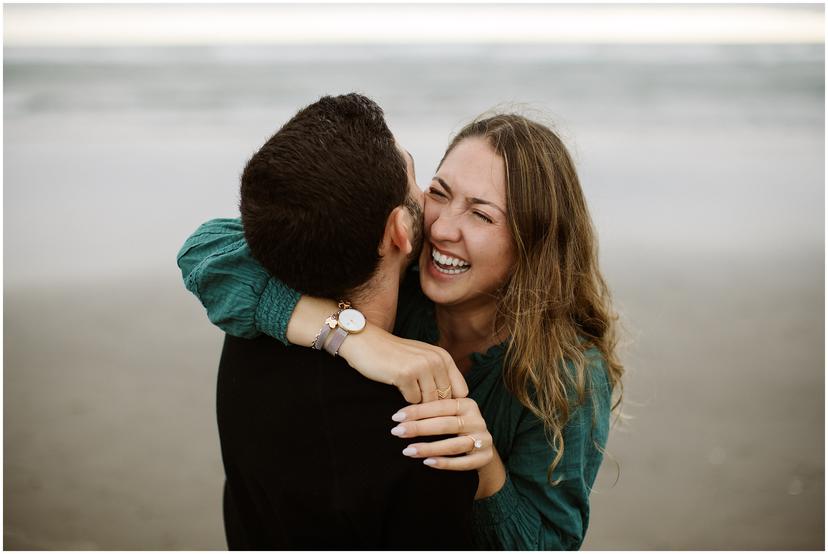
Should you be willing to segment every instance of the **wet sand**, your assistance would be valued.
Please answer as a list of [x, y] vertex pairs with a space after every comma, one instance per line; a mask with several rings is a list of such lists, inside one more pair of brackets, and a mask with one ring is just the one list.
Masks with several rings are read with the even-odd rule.
[[[802, 247], [794, 253], [776, 252], [753, 258], [739, 253], [669, 255], [643, 249], [603, 261], [627, 329], [625, 411], [634, 418], [613, 430], [608, 450], [620, 466], [620, 478], [614, 486], [618, 465], [606, 460], [593, 496], [591, 523], [584, 549], [823, 549], [824, 528], [824, 256], [821, 250]], [[220, 508], [222, 473], [214, 413], [215, 375], [223, 335], [209, 324], [198, 302], [183, 288], [174, 267], [167, 272], [103, 283], [47, 288], [8, 287], [5, 292], [5, 384], [4, 547], [12, 549], [225, 549]]]

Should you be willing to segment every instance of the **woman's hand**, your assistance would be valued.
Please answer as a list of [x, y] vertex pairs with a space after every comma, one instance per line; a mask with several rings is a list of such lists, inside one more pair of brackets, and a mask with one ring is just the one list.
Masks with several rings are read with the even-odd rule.
[[453, 470], [477, 470], [479, 482], [475, 500], [495, 495], [504, 485], [507, 478], [505, 468], [494, 446], [493, 441], [477, 404], [472, 398], [439, 400], [405, 407], [392, 416], [393, 420], [400, 423], [390, 431], [396, 436], [404, 438], [450, 434], [459, 436], [432, 442], [411, 443], [403, 451], [404, 455], [414, 458], [424, 458], [425, 464], [438, 469]]
[[463, 398], [469, 393], [465, 380], [451, 357], [444, 349], [422, 342], [400, 338], [369, 323], [362, 332], [349, 336], [338, 352], [351, 366], [368, 379], [396, 386], [401, 392], [406, 400], [412, 404], [435, 401], [441, 398]]
[[491, 436], [477, 404], [472, 398], [439, 400], [405, 407], [391, 417], [400, 423], [390, 431], [396, 436], [403, 438], [453, 434], [458, 436], [433, 442], [411, 443], [403, 450], [403, 454], [415, 458], [424, 458], [425, 464], [438, 469], [455, 470], [478, 470], [491, 463], [494, 457], [494, 449]]

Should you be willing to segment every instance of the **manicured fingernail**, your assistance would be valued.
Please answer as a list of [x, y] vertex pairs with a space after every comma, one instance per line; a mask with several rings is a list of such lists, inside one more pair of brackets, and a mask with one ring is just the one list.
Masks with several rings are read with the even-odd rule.
[[398, 412], [391, 416], [392, 421], [400, 422], [404, 421], [406, 417], [405, 413], [401, 411]]
[[435, 459], [429, 458], [428, 458], [423, 461], [424, 464], [429, 466], [433, 466], [437, 463]]
[[391, 434], [396, 436], [400, 436], [404, 434], [406, 429], [402, 426], [397, 426], [391, 429]]
[[417, 449], [413, 447], [406, 447], [402, 452], [404, 455], [409, 456], [413, 456], [417, 454]]

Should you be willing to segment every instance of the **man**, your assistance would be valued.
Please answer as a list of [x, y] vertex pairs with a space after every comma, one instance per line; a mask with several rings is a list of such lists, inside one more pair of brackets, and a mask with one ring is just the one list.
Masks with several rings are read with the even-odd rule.
[[[333, 314], [314, 341], [316, 348], [288, 347], [266, 336], [251, 340], [226, 336], [219, 371], [217, 401], [219, 432], [226, 476], [224, 514], [228, 546], [233, 549], [447, 549], [471, 547], [471, 508], [477, 485], [476, 472], [437, 472], [401, 454], [403, 442], [390, 434], [390, 416], [406, 404], [396, 388], [365, 379], [335, 355], [350, 332], [358, 332], [360, 314], [389, 331], [393, 326], [400, 278], [411, 259], [419, 254], [422, 239], [421, 194], [414, 179], [413, 159], [395, 143], [378, 105], [359, 94], [323, 98], [298, 112], [250, 159], [242, 175], [241, 198], [242, 225], [250, 251], [263, 267], [287, 285], [309, 296], [341, 298], [362, 313], [349, 309]], [[199, 287], [199, 249], [210, 229], [192, 236], [179, 253], [179, 263], [191, 291]], [[226, 248], [248, 248], [237, 243]]]

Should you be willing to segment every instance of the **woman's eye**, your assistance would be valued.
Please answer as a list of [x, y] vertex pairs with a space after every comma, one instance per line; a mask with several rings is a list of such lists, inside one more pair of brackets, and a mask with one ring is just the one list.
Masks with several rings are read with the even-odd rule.
[[476, 216], [480, 219], [487, 223], [494, 223], [492, 222], [494, 221], [484, 214], [480, 212], [475, 211], [474, 214]]
[[444, 193], [433, 187], [430, 187], [428, 191], [430, 195], [431, 194], [439, 197], [446, 198], [446, 196]]

